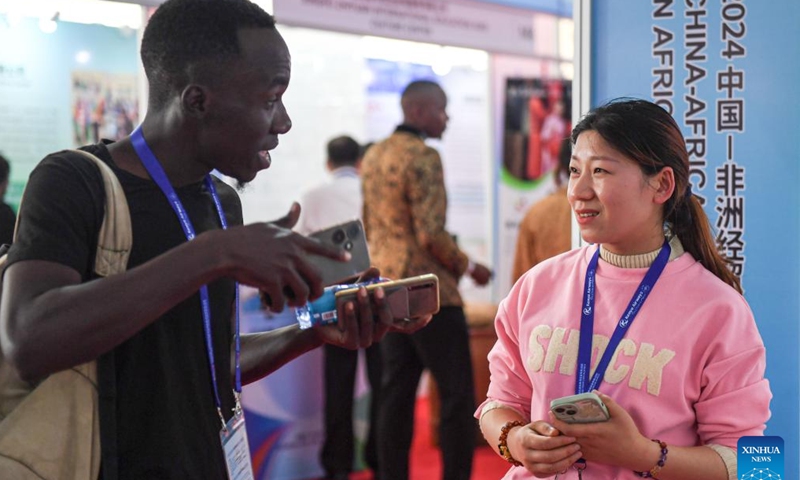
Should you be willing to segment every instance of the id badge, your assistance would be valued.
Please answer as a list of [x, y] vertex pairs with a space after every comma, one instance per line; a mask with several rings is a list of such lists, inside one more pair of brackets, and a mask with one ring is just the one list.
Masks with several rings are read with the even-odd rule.
[[226, 423], [226, 427], [220, 433], [221, 442], [223, 447], [228, 475], [230, 480], [254, 480], [249, 447], [246, 431], [244, 415], [240, 409], [237, 409], [237, 413]]

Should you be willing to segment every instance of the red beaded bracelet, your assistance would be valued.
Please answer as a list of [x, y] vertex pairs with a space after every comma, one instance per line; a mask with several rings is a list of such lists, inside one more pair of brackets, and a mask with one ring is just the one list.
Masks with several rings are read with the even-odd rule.
[[498, 447], [500, 454], [505, 460], [515, 466], [521, 466], [524, 464], [513, 458], [507, 445], [507, 437], [511, 429], [515, 427], [524, 425], [522, 421], [509, 421], [502, 426]]
[[657, 439], [652, 439], [653, 442], [658, 443], [661, 450], [661, 454], [660, 458], [654, 467], [649, 470], [650, 471], [644, 472], [634, 471], [634, 473], [643, 478], [652, 478], [658, 480], [657, 476], [660, 471], [664, 466], [666, 462], [667, 458], [668, 451], [667, 444]]

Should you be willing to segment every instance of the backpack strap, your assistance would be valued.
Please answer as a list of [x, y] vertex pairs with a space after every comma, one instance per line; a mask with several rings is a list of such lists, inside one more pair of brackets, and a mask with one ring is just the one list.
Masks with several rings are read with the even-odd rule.
[[[98, 241], [94, 267], [94, 272], [103, 277], [125, 272], [132, 247], [132, 230], [129, 207], [125, 194], [114, 171], [103, 161], [94, 155], [82, 150], [75, 149], [69, 151], [80, 155], [89, 160], [96, 165], [102, 178], [105, 192], [104, 216], [98, 236]], [[0, 273], [4, 270], [7, 260], [7, 247], [0, 252]], [[20, 215], [16, 219], [14, 234], [15, 241], [19, 229]], [[21, 208], [24, 197], [24, 189], [19, 204]]]
[[98, 237], [98, 243], [94, 265], [94, 269], [97, 274], [104, 277], [122, 272], [126, 270], [132, 246], [132, 231], [129, 207], [123, 190], [116, 175], [108, 165], [97, 157], [83, 150], [71, 150], [94, 162], [99, 170], [102, 177], [105, 191], [105, 213]]

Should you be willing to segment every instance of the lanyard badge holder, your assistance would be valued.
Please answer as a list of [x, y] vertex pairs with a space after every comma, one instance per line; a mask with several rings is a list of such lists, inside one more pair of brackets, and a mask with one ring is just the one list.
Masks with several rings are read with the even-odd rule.
[[[231, 419], [226, 422], [223, 416], [217, 381], [211, 330], [210, 300], [207, 286], [203, 285], [200, 290], [204, 335], [216, 407], [222, 425], [220, 437], [230, 480], [254, 480], [243, 412], [240, 401], [242, 389], [240, 359], [241, 342], [240, 336], [239, 301], [238, 281], [235, 285], [235, 307], [236, 311], [235, 332], [235, 386], [234, 390], [235, 406]], [[162, 167], [144, 139], [140, 125], [133, 133], [131, 138], [134, 149], [151, 177], [163, 192], [177, 216], [188, 242], [193, 240], [196, 234], [188, 215], [180, 200], [169, 181]], [[227, 221], [218, 195], [211, 176], [206, 175], [205, 184], [214, 202], [223, 229], [227, 229]]]
[[[671, 252], [670, 244], [665, 240], [663, 247], [643, 278], [618, 323], [601, 358], [598, 363], [594, 375], [589, 379], [593, 332], [596, 280], [596, 272], [599, 259], [599, 247], [595, 252], [587, 268], [584, 287], [583, 301], [581, 305], [581, 320], [575, 393], [579, 394], [595, 390], [600, 384], [617, 347], [640, 310], [668, 262]], [[586, 460], [580, 459], [572, 467], [578, 471], [578, 479], [582, 480], [582, 473], [587, 467]]]

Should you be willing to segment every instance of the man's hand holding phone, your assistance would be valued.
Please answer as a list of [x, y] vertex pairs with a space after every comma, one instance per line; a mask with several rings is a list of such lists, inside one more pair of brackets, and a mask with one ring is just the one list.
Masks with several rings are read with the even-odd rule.
[[[388, 331], [395, 331], [407, 333], [412, 333], [428, 324], [432, 318], [430, 314], [404, 318], [394, 318], [386, 293], [380, 284], [374, 284], [368, 293], [367, 287], [361, 286], [348, 290], [348, 294], [337, 300], [336, 305], [338, 320], [335, 324], [319, 325], [314, 327], [324, 342], [350, 349], [364, 348], [375, 342], [380, 341]], [[380, 277], [379, 271], [374, 267], [369, 269], [357, 279], [357, 283], [367, 282]]]
[[[366, 282], [380, 277], [379, 270], [369, 267], [369, 256], [362, 224], [359, 219], [329, 228], [306, 237], [290, 231], [297, 221], [301, 207], [295, 203], [284, 218], [264, 225], [277, 231], [268, 257], [278, 262], [276, 266], [263, 270], [268, 278], [280, 281], [270, 283], [252, 282], [255, 286], [260, 286], [262, 307], [279, 313], [286, 305], [300, 307], [322, 295], [324, 286], [351, 281]], [[371, 294], [362, 286], [353, 291], [351, 295], [336, 302], [335, 308], [339, 320], [333, 325], [320, 326], [316, 330], [324, 342], [348, 348], [364, 348], [381, 339], [387, 331], [397, 331], [411, 333], [426, 325], [431, 319], [431, 315], [418, 312], [409, 312], [400, 319], [392, 313], [392, 306], [397, 303], [396, 298], [388, 298], [383, 288], [370, 288]], [[284, 246], [296, 244], [301, 247], [280, 255], [278, 246]], [[236, 251], [253, 246], [253, 242], [242, 240], [243, 245], [231, 249]], [[291, 269], [281, 268], [281, 262], [292, 265]], [[438, 311], [438, 282], [435, 306]]]
[[[360, 220], [353, 220], [312, 234], [307, 237], [288, 230], [295, 226], [300, 214], [300, 205], [295, 202], [286, 216], [267, 225], [273, 228], [286, 229], [277, 239], [282, 246], [293, 242], [302, 246], [302, 250], [281, 255], [271, 255], [284, 263], [292, 263], [299, 275], [288, 275], [288, 279], [280, 284], [261, 288], [261, 299], [263, 308], [276, 312], [282, 311], [285, 306], [302, 306], [309, 300], [315, 299], [322, 295], [324, 287], [356, 278], [369, 268], [370, 261], [366, 240]], [[289, 269], [280, 267], [270, 270], [274, 276]], [[276, 247], [269, 246], [268, 251], [277, 253]]]
[[[285, 305], [295, 306], [304, 304], [310, 299], [317, 298], [322, 294], [324, 286], [320, 272], [309, 259], [319, 257], [327, 258], [331, 262], [344, 264], [352, 260], [352, 254], [346, 250], [291, 231], [299, 216], [300, 206], [295, 203], [284, 217], [272, 222], [262, 222], [236, 226], [223, 230], [214, 230], [198, 235], [198, 240], [213, 239], [208, 242], [216, 246], [209, 258], [210, 262], [218, 262], [227, 275], [243, 284], [258, 288], [261, 293], [264, 307], [276, 312], [282, 311]], [[219, 243], [213, 237], [220, 237]]]
[[[365, 286], [367, 292], [371, 294], [381, 289], [386, 296], [394, 320], [404, 319], [437, 313], [439, 309], [439, 296], [438, 277], [432, 273], [395, 280], [387, 280], [369, 284]], [[357, 288], [351, 288], [335, 292], [335, 301], [339, 303], [347, 301], [356, 295]]]
[[324, 244], [335, 248], [342, 249], [350, 254], [350, 258], [344, 262], [339, 259], [335, 259], [322, 255], [312, 255], [308, 259], [321, 274], [323, 285], [328, 286], [336, 284], [347, 283], [348, 279], [362, 275], [370, 266], [370, 258], [365, 234], [362, 222], [356, 219], [309, 234], [309, 238], [317, 240]]

